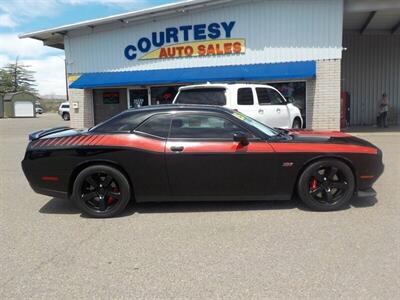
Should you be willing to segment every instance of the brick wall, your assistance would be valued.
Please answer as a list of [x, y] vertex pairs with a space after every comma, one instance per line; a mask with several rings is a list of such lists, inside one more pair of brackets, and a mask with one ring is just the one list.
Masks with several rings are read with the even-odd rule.
[[[86, 90], [78, 89], [69, 89], [70, 114], [71, 119], [70, 123], [70, 127], [79, 129], [88, 128], [94, 125], [93, 120], [93, 99], [92, 90], [84, 89]], [[73, 106], [74, 101], [78, 103], [79, 108], [75, 109], [74, 110]]]
[[307, 118], [306, 125], [308, 129], [323, 130], [340, 130], [340, 112], [341, 64], [341, 60], [324, 60], [322, 61], [317, 61], [316, 68], [316, 79], [307, 81], [307, 99], [306, 110]]

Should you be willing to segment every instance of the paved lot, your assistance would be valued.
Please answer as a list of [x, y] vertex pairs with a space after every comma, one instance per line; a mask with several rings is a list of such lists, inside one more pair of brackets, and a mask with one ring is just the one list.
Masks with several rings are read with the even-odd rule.
[[209, 298], [252, 299], [281, 298], [359, 298], [392, 299], [400, 297], [400, 133], [373, 134], [365, 133], [360, 134], [383, 149], [386, 171], [375, 186], [379, 194], [377, 199], [361, 200], [353, 199], [351, 208], [331, 213], [308, 212], [302, 205], [290, 202], [228, 203], [182, 203], [131, 205], [123, 217], [104, 220], [89, 219], [81, 216], [70, 202], [34, 194], [23, 175], [20, 164], [27, 142], [27, 133], [38, 129], [64, 125], [57, 115], [43, 115], [36, 119], [0, 119], [0, 299], [21, 298], [145, 298], [149, 299], [174, 298], [204, 299]]

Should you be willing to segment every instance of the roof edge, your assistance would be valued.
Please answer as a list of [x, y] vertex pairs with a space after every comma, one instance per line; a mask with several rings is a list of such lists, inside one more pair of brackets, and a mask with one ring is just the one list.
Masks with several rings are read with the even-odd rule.
[[148, 16], [149, 18], [154, 16], [158, 13], [165, 12], [169, 10], [186, 9], [191, 9], [197, 6], [205, 5], [210, 3], [214, 5], [216, 4], [233, 1], [231, 0], [184, 0], [178, 2], [167, 4], [160, 5], [131, 12], [114, 15], [106, 17], [89, 20], [56, 27], [27, 33], [20, 34], [18, 38], [33, 38], [41, 40], [40, 35], [53, 34], [59, 32], [63, 32], [81, 28], [79, 27], [94, 26], [101, 25], [118, 21], [122, 22], [128, 19], [134, 21], [135, 18]]

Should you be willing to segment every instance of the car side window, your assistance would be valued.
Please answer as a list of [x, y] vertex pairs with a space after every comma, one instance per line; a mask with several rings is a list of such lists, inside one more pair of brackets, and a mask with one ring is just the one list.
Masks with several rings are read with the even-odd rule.
[[239, 132], [243, 132], [249, 135], [249, 137], [253, 137], [248, 131], [238, 126], [229, 120], [221, 117], [209, 115], [183, 114], [185, 115], [175, 116], [172, 121], [171, 126], [170, 138], [198, 138], [205, 139], [203, 138], [218, 139], [232, 139], [234, 133]]
[[171, 116], [169, 115], [164, 114], [162, 115], [157, 115], [152, 117], [136, 128], [135, 131], [136, 132], [144, 133], [150, 135], [162, 138], [167, 138], [169, 133], [170, 128]]
[[254, 104], [253, 93], [251, 88], [239, 88], [238, 91], [237, 97], [238, 105], [252, 105]]
[[266, 105], [271, 104], [271, 101], [269, 96], [268, 89], [266, 88], [256, 88], [256, 90], [258, 101], [260, 105]]
[[272, 106], [273, 105], [284, 105], [285, 103], [285, 102], [281, 95], [276, 91], [272, 89], [268, 89], [268, 91]]

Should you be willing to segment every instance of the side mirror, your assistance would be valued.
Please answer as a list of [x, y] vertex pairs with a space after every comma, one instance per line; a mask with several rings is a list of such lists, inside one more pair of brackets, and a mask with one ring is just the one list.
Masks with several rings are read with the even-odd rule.
[[245, 133], [241, 132], [236, 132], [238, 133], [234, 133], [233, 138], [233, 139], [235, 142], [239, 142], [241, 144], [239, 145], [245, 146], [249, 145], [249, 142], [247, 137]]

